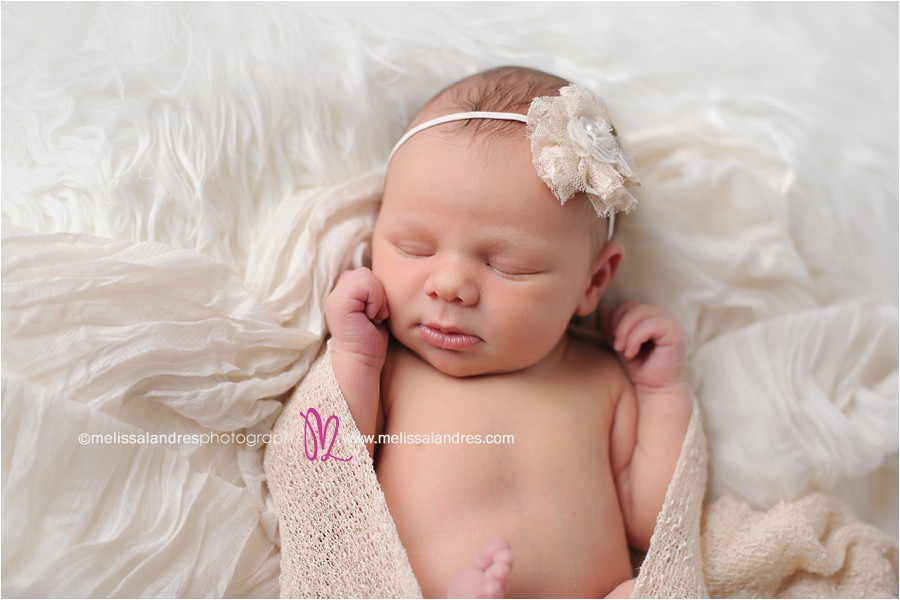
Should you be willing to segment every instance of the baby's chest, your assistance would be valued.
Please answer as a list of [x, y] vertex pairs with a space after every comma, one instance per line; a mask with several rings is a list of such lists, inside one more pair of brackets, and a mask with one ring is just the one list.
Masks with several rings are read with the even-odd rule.
[[500, 376], [462, 379], [411, 373], [407, 381], [398, 373], [388, 393], [392, 394], [385, 422], [385, 442], [379, 452], [382, 458], [402, 460], [408, 468], [439, 469], [443, 474], [459, 473], [474, 486], [481, 484], [494, 497], [498, 484], [510, 489], [572, 478], [606, 479], [609, 471], [609, 434], [613, 406], [593, 390], [570, 382]]

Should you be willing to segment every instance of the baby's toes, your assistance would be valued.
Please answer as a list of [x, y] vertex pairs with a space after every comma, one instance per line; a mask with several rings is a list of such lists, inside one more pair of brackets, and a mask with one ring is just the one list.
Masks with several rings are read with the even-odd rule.
[[490, 579], [485, 579], [482, 583], [481, 592], [475, 597], [485, 599], [500, 599], [504, 597], [505, 593], [505, 587], [498, 581]]
[[511, 550], [505, 549], [496, 553], [491, 564], [485, 572], [485, 586], [490, 588], [491, 593], [500, 595], [495, 597], [504, 596], [508, 588], [510, 574], [512, 563], [512, 554]]
[[494, 555], [492, 562], [486, 571], [487, 574], [496, 579], [500, 579], [508, 577], [512, 563], [512, 554], [510, 550], [501, 550]]
[[483, 546], [480, 551], [477, 560], [485, 569], [490, 565], [498, 553], [506, 551], [511, 553], [510, 543], [505, 537], [498, 537], [493, 539], [492, 539]]

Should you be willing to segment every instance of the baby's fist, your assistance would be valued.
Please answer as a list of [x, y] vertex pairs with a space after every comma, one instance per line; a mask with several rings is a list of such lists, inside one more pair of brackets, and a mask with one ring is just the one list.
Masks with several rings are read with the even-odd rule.
[[325, 316], [332, 338], [332, 348], [334, 352], [348, 353], [366, 364], [379, 368], [383, 365], [386, 354], [388, 335], [384, 322], [388, 317], [387, 299], [382, 285], [369, 268], [361, 268], [345, 272], [338, 278], [333, 290], [325, 300]]

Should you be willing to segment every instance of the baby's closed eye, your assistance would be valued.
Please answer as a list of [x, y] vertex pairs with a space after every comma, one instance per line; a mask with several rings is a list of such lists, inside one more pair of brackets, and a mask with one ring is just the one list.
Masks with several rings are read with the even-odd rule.
[[500, 258], [491, 258], [486, 261], [487, 266], [493, 271], [499, 275], [507, 278], [520, 279], [540, 274], [543, 270], [525, 262], [516, 262]]
[[411, 242], [399, 242], [394, 244], [395, 249], [402, 255], [413, 258], [425, 258], [433, 256], [435, 252], [434, 248], [428, 244], [420, 242]]

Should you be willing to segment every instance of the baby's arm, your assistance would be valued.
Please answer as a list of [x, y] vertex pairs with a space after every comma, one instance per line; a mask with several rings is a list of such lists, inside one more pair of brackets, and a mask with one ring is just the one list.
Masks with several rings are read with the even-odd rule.
[[[388, 333], [383, 323], [388, 316], [387, 300], [382, 285], [369, 269], [361, 268], [341, 274], [325, 303], [325, 315], [332, 338], [331, 347], [334, 374], [358, 428], [363, 435], [376, 435], [382, 424], [380, 397], [380, 377], [386, 354], [388, 339]], [[374, 443], [368, 443], [367, 448], [371, 457], [374, 452]]]
[[[615, 425], [632, 431], [624, 436], [635, 440], [629, 459], [617, 475], [617, 486], [630, 543], [637, 548], [647, 548], [677, 462], [691, 416], [692, 394], [686, 379], [686, 362], [683, 332], [677, 322], [659, 308], [627, 301], [612, 311], [606, 322], [612, 335], [613, 347], [620, 355], [625, 370], [631, 379], [636, 402], [623, 400], [615, 418], [625, 422]], [[613, 443], [623, 435], [617, 431]]]

